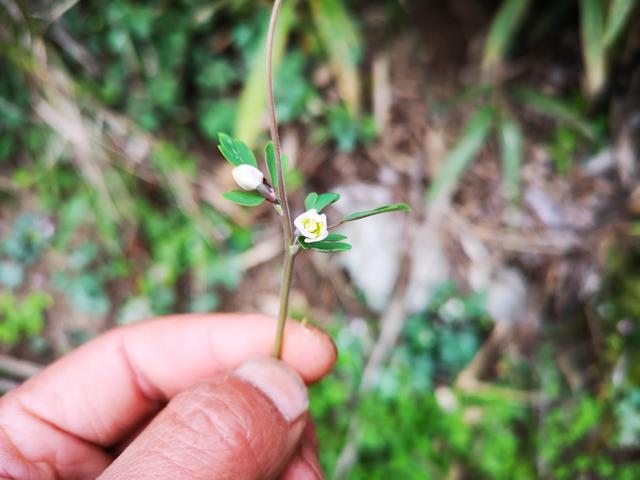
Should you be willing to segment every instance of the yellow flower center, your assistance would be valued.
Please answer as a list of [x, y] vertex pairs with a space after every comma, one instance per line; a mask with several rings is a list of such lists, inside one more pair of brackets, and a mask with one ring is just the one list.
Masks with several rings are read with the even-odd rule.
[[302, 220], [302, 224], [307, 232], [314, 237], [319, 236], [322, 232], [322, 223], [318, 221], [311, 219], [307, 218]]

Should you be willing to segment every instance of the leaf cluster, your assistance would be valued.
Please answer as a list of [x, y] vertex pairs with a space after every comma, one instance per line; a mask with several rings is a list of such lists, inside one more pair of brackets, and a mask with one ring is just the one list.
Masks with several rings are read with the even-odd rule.
[[[225, 159], [234, 167], [245, 164], [258, 168], [254, 154], [245, 143], [238, 139], [233, 139], [228, 135], [221, 132], [219, 149]], [[301, 235], [297, 235], [297, 244], [304, 250], [314, 250], [327, 253], [348, 251], [352, 246], [345, 241], [347, 236], [331, 233], [324, 240], [310, 242]], [[384, 213], [403, 211], [407, 212], [411, 210], [410, 206], [404, 203], [398, 203], [379, 207], [366, 211], [350, 213], [328, 228], [334, 228], [345, 223]], [[331, 205], [339, 201], [340, 195], [333, 192], [320, 193], [310, 192], [304, 200], [304, 206], [307, 211], [314, 210], [319, 213]], [[223, 194], [224, 198], [242, 206], [253, 207], [260, 205], [264, 202], [265, 198], [256, 191], [235, 190]], [[273, 145], [270, 141], [265, 148], [265, 162], [273, 185], [278, 186], [278, 178]], [[286, 156], [282, 155], [283, 171], [287, 168]]]

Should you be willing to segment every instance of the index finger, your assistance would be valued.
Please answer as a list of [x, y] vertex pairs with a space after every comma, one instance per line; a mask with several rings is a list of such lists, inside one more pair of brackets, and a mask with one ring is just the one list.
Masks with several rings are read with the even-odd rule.
[[[31, 413], [55, 427], [88, 442], [102, 446], [110, 446], [120, 441], [142, 420], [157, 409], [159, 404], [204, 378], [235, 368], [254, 355], [269, 355], [276, 328], [276, 319], [261, 315], [218, 314], [202, 315], [175, 316], [117, 329], [97, 338], [56, 362], [10, 394]], [[306, 382], [315, 382], [331, 370], [337, 353], [331, 339], [320, 330], [291, 321], [287, 325], [282, 358], [298, 371]]]

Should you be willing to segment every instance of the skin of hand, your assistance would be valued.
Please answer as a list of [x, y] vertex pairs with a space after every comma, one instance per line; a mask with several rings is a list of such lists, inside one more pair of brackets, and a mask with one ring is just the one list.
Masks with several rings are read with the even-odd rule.
[[113, 330], [76, 349], [0, 399], [0, 478], [27, 480], [54, 479], [271, 479], [302, 480], [323, 478], [317, 456], [317, 440], [308, 413], [307, 385], [319, 380], [331, 370], [336, 358], [336, 349], [329, 336], [317, 329], [294, 322], [287, 323], [282, 361], [268, 357], [276, 329], [275, 318], [251, 314], [191, 314], [156, 319]]

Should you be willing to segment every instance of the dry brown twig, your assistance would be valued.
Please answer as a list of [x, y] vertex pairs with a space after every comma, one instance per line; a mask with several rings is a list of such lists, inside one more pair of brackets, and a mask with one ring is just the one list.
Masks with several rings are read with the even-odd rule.
[[0, 355], [0, 372], [4, 373], [4, 374], [19, 380], [24, 380], [34, 375], [41, 370], [41, 366], [31, 362], [19, 359], [6, 355]]

